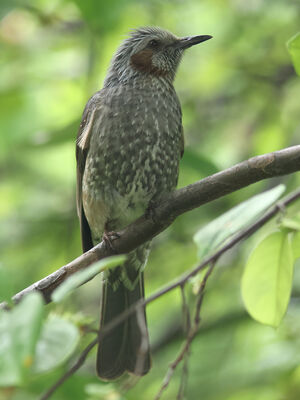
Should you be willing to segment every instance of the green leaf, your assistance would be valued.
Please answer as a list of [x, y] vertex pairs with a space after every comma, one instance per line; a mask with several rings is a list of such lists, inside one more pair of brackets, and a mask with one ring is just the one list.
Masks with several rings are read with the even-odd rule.
[[293, 255], [295, 260], [299, 258], [300, 258], [300, 231], [293, 233], [291, 242], [292, 246]]
[[281, 222], [281, 227], [287, 228], [288, 230], [299, 231], [300, 231], [300, 222], [299, 218], [295, 218], [297, 217], [293, 218], [283, 218]]
[[121, 255], [116, 256], [108, 257], [99, 261], [95, 263], [83, 270], [79, 271], [70, 277], [65, 281], [53, 292], [52, 297], [53, 302], [58, 302], [65, 298], [68, 295], [75, 289], [82, 284], [91, 279], [96, 275], [101, 272], [108, 268], [112, 268], [117, 266], [123, 264], [127, 256]]
[[291, 56], [294, 67], [297, 74], [300, 75], [300, 32], [299, 32], [291, 38], [287, 43], [287, 47], [289, 52]]
[[252, 317], [261, 323], [277, 327], [285, 313], [289, 302], [292, 284], [294, 258], [291, 243], [291, 235], [286, 231], [278, 231], [267, 236], [254, 250], [250, 256], [244, 271], [242, 279], [242, 296], [247, 310]]
[[210, 223], [198, 231], [193, 238], [198, 248], [198, 257], [201, 259], [217, 250], [217, 249], [241, 230], [244, 229], [257, 219], [261, 215], [285, 192], [285, 185], [279, 185], [274, 188], [261, 194], [255, 196], [233, 208]]
[[78, 328], [72, 323], [57, 316], [52, 317], [44, 324], [40, 338], [37, 344], [33, 368], [33, 371], [37, 373], [45, 372], [57, 367], [68, 359], [76, 349], [80, 336]]
[[0, 315], [0, 386], [9, 386], [22, 384], [29, 373], [33, 362], [33, 358], [37, 341], [40, 333], [44, 307], [42, 298], [39, 293], [31, 293], [22, 300], [15, 308], [10, 311], [1, 310]]

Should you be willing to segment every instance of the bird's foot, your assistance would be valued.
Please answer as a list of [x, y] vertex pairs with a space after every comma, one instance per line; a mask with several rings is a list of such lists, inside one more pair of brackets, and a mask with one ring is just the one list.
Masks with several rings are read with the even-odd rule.
[[102, 238], [102, 239], [105, 243], [108, 248], [114, 251], [115, 250], [113, 245], [113, 241], [119, 238], [120, 238], [120, 234], [114, 231], [110, 231], [108, 232], [104, 231]]

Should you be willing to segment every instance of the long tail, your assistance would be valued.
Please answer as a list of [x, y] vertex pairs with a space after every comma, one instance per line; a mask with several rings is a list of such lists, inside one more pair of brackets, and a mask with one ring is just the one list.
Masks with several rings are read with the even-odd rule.
[[[112, 380], [117, 378], [127, 371], [141, 376], [145, 374], [149, 371], [151, 363], [149, 342], [145, 310], [139, 313], [135, 312], [107, 333], [99, 342], [97, 357], [97, 373], [100, 378], [107, 380]], [[139, 300], [144, 298], [144, 280], [143, 273], [140, 274], [135, 286], [132, 290], [128, 289], [121, 280], [116, 287], [112, 287], [122, 267], [118, 267], [110, 271], [108, 278], [103, 284], [100, 319], [100, 335], [103, 328], [114, 319], [124, 312], [126, 309]]]

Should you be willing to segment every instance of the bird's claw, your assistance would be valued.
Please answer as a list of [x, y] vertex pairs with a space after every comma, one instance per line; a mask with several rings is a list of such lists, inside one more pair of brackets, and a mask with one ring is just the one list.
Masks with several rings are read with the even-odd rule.
[[106, 232], [106, 230], [103, 234], [102, 238], [108, 248], [114, 251], [113, 243], [112, 242], [117, 239], [120, 238], [120, 234], [114, 231]]

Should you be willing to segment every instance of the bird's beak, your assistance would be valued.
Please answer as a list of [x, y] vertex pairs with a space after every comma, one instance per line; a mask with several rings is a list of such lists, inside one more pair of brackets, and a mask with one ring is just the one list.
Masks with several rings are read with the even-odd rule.
[[208, 40], [212, 38], [212, 36], [210, 35], [197, 35], [199, 36], [184, 37], [180, 39], [179, 40], [175, 45], [176, 48], [185, 49], [186, 49], [192, 46]]

